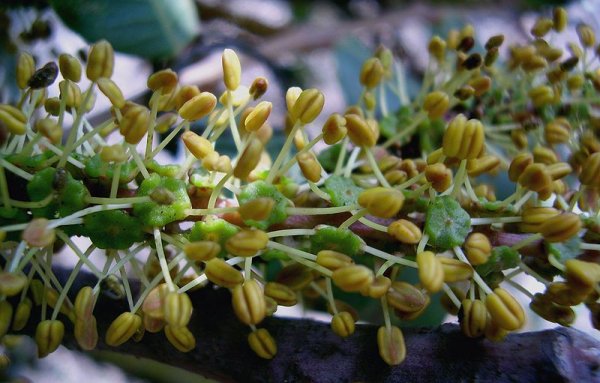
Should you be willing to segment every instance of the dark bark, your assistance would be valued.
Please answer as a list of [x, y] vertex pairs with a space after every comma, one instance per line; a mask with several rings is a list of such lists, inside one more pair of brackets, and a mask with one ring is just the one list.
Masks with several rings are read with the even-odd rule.
[[[505, 342], [495, 343], [482, 339], [466, 339], [456, 325], [445, 325], [432, 329], [404, 329], [407, 351], [406, 360], [399, 366], [389, 367], [379, 357], [376, 342], [376, 326], [360, 325], [353, 336], [343, 340], [332, 333], [328, 324], [304, 319], [268, 318], [259, 326], [267, 328], [277, 341], [278, 355], [271, 361], [260, 359], [249, 349], [246, 339], [250, 329], [238, 321], [232, 311], [229, 291], [210, 286], [190, 293], [195, 309], [189, 326], [197, 341], [197, 347], [189, 353], [181, 353], [168, 343], [163, 333], [155, 334], [146, 333], [140, 343], [130, 341], [118, 348], [107, 347], [102, 338], [110, 322], [119, 314], [127, 309], [125, 302], [101, 297], [95, 310], [101, 338], [97, 347], [156, 360], [223, 381], [240, 382], [445, 382], [471, 381], [488, 382], [600, 382], [600, 342], [579, 331], [567, 328], [509, 335]], [[95, 282], [93, 276], [82, 272], [73, 291]], [[77, 345], [72, 335], [72, 327], [64, 317], [66, 326], [65, 345], [76, 349]], [[31, 335], [36, 328], [30, 324], [24, 331]]]

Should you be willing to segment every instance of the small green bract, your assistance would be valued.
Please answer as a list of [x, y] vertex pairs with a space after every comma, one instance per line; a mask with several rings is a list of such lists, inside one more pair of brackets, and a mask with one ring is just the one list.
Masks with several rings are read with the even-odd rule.
[[161, 227], [174, 221], [181, 220], [187, 217], [186, 210], [191, 208], [191, 203], [186, 189], [186, 185], [183, 181], [172, 178], [162, 177], [154, 172], [140, 184], [137, 195], [142, 196], [149, 195], [156, 187], [163, 187], [172, 193], [174, 197], [174, 201], [170, 204], [163, 205], [153, 201], [134, 204], [133, 209], [134, 215], [138, 217], [145, 225], [155, 227]]
[[519, 253], [507, 246], [498, 246], [493, 249], [490, 257], [487, 262], [476, 267], [476, 271], [483, 277], [485, 277], [491, 273], [513, 268], [518, 266], [520, 259]]
[[323, 225], [316, 228], [316, 234], [310, 237], [311, 248], [311, 252], [315, 254], [322, 250], [331, 250], [343, 253], [349, 256], [355, 256], [360, 254], [363, 252], [362, 247], [364, 243], [360, 237], [348, 229], [342, 229], [335, 227]]
[[430, 205], [427, 211], [426, 216], [425, 231], [433, 245], [440, 250], [447, 250], [453, 247], [462, 245], [470, 229], [470, 217], [468, 213], [462, 209], [459, 203], [449, 196], [442, 196], [435, 199]]
[[268, 218], [265, 220], [258, 221], [250, 219], [244, 220], [244, 224], [263, 230], [265, 230], [272, 225], [283, 222], [287, 217], [286, 209], [291, 203], [277, 188], [276, 186], [268, 184], [263, 181], [256, 181], [247, 185], [238, 197], [240, 205], [255, 199], [265, 197], [273, 199], [275, 204]]
[[357, 200], [359, 195], [364, 189], [355, 185], [353, 181], [350, 179], [339, 176], [333, 175], [326, 180], [324, 184], [324, 189], [330, 196], [332, 205], [337, 206], [348, 206], [357, 205]]
[[84, 217], [84, 232], [90, 239], [95, 246], [101, 249], [128, 249], [133, 243], [140, 242], [144, 239], [144, 234], [139, 219], [133, 217], [121, 210], [111, 210], [107, 211], [102, 211], [91, 214]]
[[240, 230], [236, 226], [220, 218], [211, 218], [211, 220], [196, 222], [189, 233], [188, 238], [191, 241], [212, 241], [218, 243], [222, 248], [220, 255], [223, 256], [227, 253], [224, 249], [225, 242]]
[[545, 242], [550, 255], [556, 257], [560, 263], [564, 264], [567, 260], [572, 259], [576, 259], [578, 255], [582, 253], [580, 246], [582, 241], [579, 237], [574, 237], [562, 243], [551, 243]]

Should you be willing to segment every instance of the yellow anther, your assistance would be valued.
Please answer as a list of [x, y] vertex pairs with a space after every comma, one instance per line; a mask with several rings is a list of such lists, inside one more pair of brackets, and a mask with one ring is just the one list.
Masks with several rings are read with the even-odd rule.
[[222, 56], [223, 79], [226, 87], [229, 91], [234, 91], [239, 87], [241, 79], [241, 65], [239, 59], [237, 55], [234, 50], [228, 49], [224, 49]]
[[259, 323], [264, 319], [266, 306], [262, 288], [253, 278], [245, 281], [242, 285], [238, 285], [232, 289], [232, 301], [234, 312], [240, 321], [249, 325], [255, 325]]
[[125, 105], [125, 100], [121, 90], [115, 82], [108, 78], [100, 78], [96, 81], [100, 90], [110, 101], [113, 106], [119, 109]]
[[74, 82], [79, 82], [81, 78], [82, 73], [82, 69], [81, 64], [78, 59], [71, 55], [67, 54], [61, 54], [59, 57], [59, 68], [61, 73], [64, 78]]
[[186, 101], [179, 109], [178, 111], [181, 117], [186, 120], [191, 121], [198, 120], [206, 116], [212, 112], [215, 107], [217, 102], [216, 97], [212, 93], [208, 92], [203, 92]]
[[525, 322], [525, 314], [520, 304], [516, 301], [514, 297], [505, 290], [501, 288], [496, 288], [493, 293], [488, 295], [485, 302], [486, 307], [493, 320], [501, 327], [509, 331], [517, 330], [523, 326]]
[[86, 75], [91, 81], [95, 81], [102, 77], [109, 78], [112, 76], [114, 64], [114, 52], [110, 43], [106, 40], [102, 40], [91, 46], [89, 53], [86, 71]]
[[401, 191], [394, 189], [382, 187], [374, 187], [361, 193], [358, 198], [358, 203], [369, 211], [369, 213], [375, 216], [383, 218], [391, 218], [398, 214], [404, 203], [405, 197]]
[[382, 359], [390, 366], [399, 365], [406, 358], [406, 348], [403, 335], [399, 327], [391, 326], [389, 329], [383, 326], [378, 329], [377, 338], [379, 353]]
[[55, 351], [61, 343], [64, 336], [64, 324], [57, 320], [44, 320], [38, 324], [35, 335], [35, 339], [38, 349], [38, 356], [42, 358]]
[[425, 252], [418, 253], [416, 259], [418, 266], [419, 279], [422, 285], [430, 292], [436, 292], [441, 289], [444, 281], [444, 270], [440, 260], [432, 251], [423, 251]]
[[388, 226], [387, 232], [400, 242], [408, 244], [416, 244], [420, 241], [422, 237], [422, 233], [419, 227], [412, 222], [405, 219], [401, 219], [393, 222]]

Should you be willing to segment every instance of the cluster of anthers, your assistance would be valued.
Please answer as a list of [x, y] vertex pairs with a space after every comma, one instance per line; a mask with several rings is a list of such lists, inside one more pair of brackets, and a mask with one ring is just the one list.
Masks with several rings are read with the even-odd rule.
[[[359, 101], [341, 114], [331, 114], [314, 137], [309, 137], [324, 105], [324, 95], [317, 89], [290, 88], [286, 95], [285, 142], [272, 162], [264, 147], [273, 134], [268, 120], [273, 104], [260, 100], [267, 88], [267, 79], [257, 77], [249, 88], [241, 85], [241, 64], [236, 54], [228, 49], [222, 53], [224, 92], [219, 98], [192, 85], [179, 84], [177, 73], [165, 68], [146, 79], [152, 95], [147, 106], [125, 100], [112, 76], [114, 59], [111, 45], [104, 40], [90, 47], [85, 73], [91, 83], [84, 91], [78, 86], [83, 68], [77, 58], [66, 54], [38, 69], [30, 53], [19, 54], [16, 77], [22, 96], [18, 105], [0, 105], [0, 227], [3, 270], [0, 274], [0, 335], [23, 329], [28, 321], [39, 321], [35, 335], [40, 357], [53, 352], [61, 342], [68, 321], [82, 350], [94, 349], [99, 338], [93, 308], [107, 288], [126, 298], [130, 309], [116, 317], [104, 335], [106, 344], [116, 346], [162, 330], [173, 346], [184, 353], [196, 348], [195, 335], [187, 328], [194, 309], [187, 292], [210, 283], [231, 291], [233, 311], [249, 328], [248, 343], [258, 356], [269, 360], [277, 354], [276, 341], [266, 328], [256, 327], [279, 306], [292, 306], [302, 299], [324, 299], [332, 315], [331, 328], [340, 337], [353, 336], [357, 311], [334, 296], [343, 290], [380, 301], [384, 319], [376, 338], [381, 358], [391, 366], [402, 362], [407, 352], [398, 321], [414, 320], [426, 309], [433, 294], [440, 291], [442, 304], [450, 314], [457, 315], [465, 336], [501, 340], [509, 332], [522, 328], [526, 320], [523, 308], [507, 289], [531, 298], [530, 308], [546, 320], [568, 326], [576, 318], [572, 306], [585, 303], [597, 328], [600, 320], [599, 286], [600, 216], [598, 193], [600, 186], [600, 120], [594, 107], [600, 102], [600, 72], [593, 63], [600, 53], [591, 27], [577, 25], [579, 43], [568, 44], [568, 52], [551, 45], [552, 35], [567, 28], [567, 13], [559, 7], [552, 17], [537, 20], [529, 43], [509, 47], [506, 65], [496, 64], [504, 36], [494, 36], [476, 53], [473, 27], [450, 32], [445, 40], [434, 36], [429, 43], [430, 61], [420, 92], [412, 101], [407, 95], [401, 72], [390, 51], [383, 47], [364, 63], [359, 78], [364, 90]], [[63, 245], [71, 249], [79, 258], [63, 285], [53, 273], [53, 253]], [[178, 136], [184, 142], [186, 158], [182, 164], [160, 164], [153, 158]], [[85, 116], [93, 109], [95, 97], [106, 97], [112, 105], [112, 117], [94, 127]], [[545, 293], [534, 294], [513, 279], [524, 272], [546, 286]], [[97, 276], [97, 285], [69, 291], [82, 267]], [[217, 141], [228, 130], [237, 151], [232, 157], [219, 153]], [[491, 181], [499, 178], [515, 192], [497, 201]], [[416, 268], [420, 282], [413, 284], [398, 277], [402, 268]], [[408, 140], [422, 151], [419, 158], [401, 157]], [[61, 72], [60, 97], [47, 97], [47, 89]], [[388, 111], [388, 93], [396, 93], [402, 105], [398, 111]], [[132, 296], [130, 280], [139, 279], [139, 294]], [[88, 237], [88, 247], [75, 244], [73, 236]], [[41, 306], [41, 318], [29, 318], [34, 305]], [[317, 154], [313, 149], [320, 141], [331, 147]], [[89, 259], [104, 253], [102, 269]], [[123, 142], [108, 145], [117, 136]], [[157, 133], [166, 134], [157, 144]]]

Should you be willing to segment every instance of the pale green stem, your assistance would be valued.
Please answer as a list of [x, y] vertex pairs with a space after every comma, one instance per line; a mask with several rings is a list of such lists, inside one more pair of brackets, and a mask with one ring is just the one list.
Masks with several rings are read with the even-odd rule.
[[26, 180], [29, 181], [33, 178], [33, 175], [15, 166], [4, 159], [0, 157], [0, 168], [4, 167], [5, 168], [10, 171], [14, 174], [17, 175]]
[[77, 147], [83, 144], [84, 142], [89, 141], [89, 139], [94, 137], [102, 130], [106, 128], [111, 125], [115, 125], [112, 119], [111, 119], [104, 122], [86, 133], [82, 136], [75, 142], [74, 147]]
[[347, 148], [349, 139], [346, 135], [342, 141], [341, 143], [340, 152], [337, 159], [336, 166], [334, 171], [334, 175], [340, 175], [341, 172], [343, 168], [343, 164], [347, 153]]
[[535, 271], [525, 264], [524, 262], [520, 261], [518, 266], [520, 270], [521, 270], [527, 274], [535, 279], [542, 284], [547, 287], [550, 285], [550, 282], [540, 275]]
[[350, 206], [328, 207], [319, 208], [303, 207], [295, 208], [297, 207], [287, 207], [285, 212], [289, 215], [323, 215], [336, 214], [345, 212], [349, 212], [358, 208], [360, 206], [354, 205]]
[[181, 122], [169, 133], [169, 134], [153, 151], [150, 157], [154, 157], [166, 147], [171, 141], [179, 132], [183, 127], [185, 127], [189, 126], [189, 121], [185, 120]]
[[17, 272], [22, 270], [28, 265], [31, 260], [39, 250], [38, 248], [31, 248], [27, 253], [21, 260], [18, 265], [16, 269]]
[[388, 299], [384, 296], [380, 298], [381, 305], [384, 319], [385, 326], [388, 333], [389, 335], [391, 332], [392, 328], [389, 310], [387, 300]]
[[[481, 277], [475, 270], [473, 273], [473, 278], [476, 283], [484, 290], [486, 294], [490, 294], [493, 293], [493, 292]], [[455, 255], [456, 253], [457, 258], [466, 263], [469, 264], [469, 262], [467, 258], [460, 247], [456, 246], [453, 248]]]
[[19, 263], [22, 258], [26, 244], [27, 243], [23, 240], [22, 240], [17, 247], [14, 252], [12, 257], [11, 262], [8, 268], [8, 272], [12, 272], [12, 271], [16, 270]]
[[476, 225], [485, 225], [503, 223], [517, 223], [522, 221], [522, 217], [518, 216], [514, 216], [516, 217], [491, 217], [475, 218], [471, 218], [471, 225], [475, 226]]
[[73, 220], [96, 212], [120, 209], [127, 209], [132, 207], [132, 204], [111, 204], [107, 205], [98, 205], [86, 208], [76, 212], [68, 216], [49, 222], [48, 228], [50, 229], [58, 227], [64, 225]]
[[417, 268], [418, 267], [416, 262], [405, 259], [401, 257], [395, 256], [386, 252], [380, 250], [364, 244], [363, 249], [364, 251], [377, 257], [389, 261], [394, 262], [394, 263], [413, 268]]
[[384, 142], [381, 146], [384, 148], [388, 148], [392, 145], [396, 143], [400, 143], [403, 138], [412, 135], [416, 129], [427, 117], [427, 113], [421, 111], [416, 115], [411, 123], [393, 136]]
[[538, 233], [529, 236], [512, 245], [510, 249], [517, 250], [518, 250], [542, 238], [542, 235]]
[[189, 209], [185, 211], [186, 215], [191, 216], [200, 216], [212, 214], [218, 214], [229, 213], [238, 211], [239, 207], [235, 206], [230, 206], [232, 207], [226, 207], [207, 209]]
[[558, 261], [558, 260], [553, 254], [549, 254], [548, 256], [548, 260], [551, 265], [562, 272], [564, 272], [566, 271], [566, 267]]
[[449, 284], [444, 283], [442, 286], [442, 287], [444, 291], [452, 302], [457, 308], [460, 308], [462, 304], [458, 298], [452, 290], [448, 285]]
[[465, 185], [467, 193], [470, 198], [473, 202], [477, 203], [480, 201], [479, 200], [472, 186], [468, 174], [465, 178]]
[[214, 209], [217, 200], [220, 194], [222, 189], [227, 181], [233, 176], [233, 168], [230, 172], [225, 175], [224, 176], [215, 187], [213, 190], [209, 199], [208, 205], [208, 209]]
[[338, 315], [338, 312], [333, 293], [332, 283], [331, 278], [325, 278], [326, 282], [326, 289], [327, 299], [334, 315]]
[[278, 172], [281, 174], [286, 174], [289, 170], [297, 161], [297, 155], [304, 153], [309, 151], [316, 144], [322, 139], [324, 133], [320, 133], [319, 135], [312, 140], [299, 151], [298, 152], [296, 156], [291, 157], [281, 168], [282, 169]]
[[528, 297], [529, 299], [533, 299], [534, 297], [534, 295], [524, 287], [517, 283], [511, 280], [506, 280], [504, 281], [510, 285], [510, 286], [519, 291]]
[[286, 138], [286, 140], [275, 161], [273, 164], [265, 181], [269, 184], [272, 184], [279, 172], [279, 169], [284, 160], [287, 156], [289, 152], [295, 136], [298, 130], [303, 126], [299, 120], [297, 120], [294, 125], [290, 133]]
[[418, 254], [424, 251], [425, 249], [425, 247], [429, 239], [429, 238], [428, 234], [423, 233], [422, 237], [418, 244], [416, 252]]
[[358, 156], [360, 152], [360, 148], [359, 147], [355, 147], [352, 151], [351, 153], [343, 175], [344, 175], [345, 178], [350, 178], [355, 163]]
[[61, 158], [58, 164], [58, 168], [64, 167], [71, 152], [73, 151], [75, 142], [80, 128], [81, 122], [84, 112], [84, 108], [88, 104], [93, 93], [94, 83], [92, 83], [84, 94], [82, 102], [77, 110], [75, 120], [72, 126]]
[[396, 261], [390, 259], [383, 263], [379, 268], [376, 274], [376, 277], [382, 276], [389, 268], [396, 264]]
[[361, 218], [368, 214], [368, 209], [364, 208], [363, 209], [356, 211], [358, 212], [353, 212], [353, 215], [343, 222], [339, 227], [339, 229], [348, 229], [350, 226]]
[[137, 151], [135, 145], [130, 144], [129, 147], [129, 151], [131, 154], [133, 158], [136, 165], [142, 174], [145, 179], [149, 178], [151, 176], [150, 175], [145, 166], [143, 162], [141, 157]]
[[122, 163], [118, 163], [113, 173], [112, 184], [111, 182], [110, 198], [116, 198], [117, 196], [118, 189], [120, 180], [120, 176], [122, 167]]
[[422, 172], [401, 184], [394, 187], [395, 189], [402, 190], [418, 182], [422, 179], [425, 178], [425, 174], [426, 173]]
[[[139, 297], [136, 304], [131, 312], [137, 312], [141, 306], [148, 295], [152, 290], [155, 287], [161, 282], [163, 278], [163, 274], [159, 274], [155, 276], [147, 287]], [[177, 265], [181, 260], [185, 258], [185, 254], [181, 254], [170, 261], [168, 265], [168, 269], [169, 271]]]
[[372, 153], [370, 148], [364, 147], [363, 146], [363, 151], [365, 152], [367, 159], [373, 171], [375, 176], [381, 185], [385, 187], [391, 188], [391, 186], [387, 180], [385, 178], [381, 172], [377, 163]]
[[29, 156], [33, 150], [36, 143], [43, 137], [40, 133], [36, 133], [32, 139], [28, 142], [20, 152], [20, 154]]
[[3, 204], [6, 209], [11, 209], [12, 204], [11, 206], [10, 196], [6, 179], [5, 170], [4, 172], [4, 167], [0, 166], [0, 190], [2, 201]]
[[330, 201], [331, 200], [331, 196], [327, 193], [318, 188], [317, 184], [314, 183], [310, 181], [308, 181], [309, 188], [318, 196], [322, 199], [326, 201]]
[[575, 206], [576, 207], [581, 196], [582, 196], [585, 189], [585, 185], [581, 185], [578, 191], [572, 196], [571, 201], [569, 207], [569, 211], [572, 212], [575, 210]]
[[[457, 198], [460, 192], [466, 176], [466, 170], [467, 160], [462, 159], [460, 163], [454, 182], [451, 195], [453, 198]], [[445, 192], [441, 195], [446, 195], [450, 193]]]
[[359, 219], [359, 222], [363, 223], [364, 225], [376, 230], [387, 233], [387, 226], [382, 225], [372, 221], [364, 217]]
[[243, 153], [242, 152], [242, 143], [239, 131], [238, 130], [237, 125], [235, 121], [235, 117], [231, 100], [232, 96], [231, 91], [226, 91], [228, 92], [227, 99], [227, 107], [229, 120], [229, 124], [234, 142], [239, 154]]
[[313, 229], [285, 229], [283, 230], [271, 231], [267, 233], [268, 237], [271, 238], [279, 237], [283, 237], [300, 236], [298, 235], [307, 236], [314, 235], [317, 231]]
[[[119, 267], [119, 269], [120, 273], [126, 293], [129, 309], [132, 310], [134, 305], [130, 286], [128, 276], [125, 269], [124, 264]], [[116, 260], [120, 262], [120, 258], [117, 251], [116, 251], [112, 254], [114, 254]], [[151, 141], [150, 144], [151, 146]]]
[[283, 251], [289, 256], [299, 263], [300, 263], [319, 272], [325, 276], [331, 277], [332, 273], [329, 269], [321, 266], [314, 262], [316, 259], [316, 255], [281, 244], [273, 241], [268, 241], [267, 247]]
[[112, 257], [105, 257], [105, 261], [101, 274], [98, 278], [98, 280], [93, 288], [92, 296], [96, 296], [99, 294], [101, 286], [101, 282], [109, 275], [109, 270], [113, 260]]
[[69, 277], [66, 282], [61, 293], [58, 298], [51, 317], [51, 320], [56, 320], [61, 308], [64, 301], [67, 297], [67, 293], [71, 287], [75, 280], [83, 263], [80, 259], [73, 268], [71, 272]]
[[385, 84], [383, 81], [379, 86], [379, 103], [381, 112], [383, 117], [386, 117], [389, 113], [385, 91]]
[[[65, 152], [57, 147], [51, 143], [46, 139], [44, 139], [44, 146], [45, 146], [50, 150], [56, 154], [62, 157]], [[67, 162], [68, 162], [77, 167], [80, 169], [84, 169], [85, 165], [81, 162], [69, 156], [67, 156]]]
[[61, 231], [57, 231], [57, 235], [66, 245], [70, 247], [73, 251], [79, 258], [98, 278], [102, 278], [103, 276], [102, 272], [91, 262], [71, 240], [68, 236]]
[[522, 205], [524, 205], [535, 192], [531, 191], [527, 191], [524, 196], [517, 201], [513, 206], [513, 207], [515, 211], [519, 211]]
[[158, 110], [158, 99], [160, 95], [156, 92], [154, 92], [150, 100], [151, 110], [146, 142], [145, 159], [148, 160], [153, 157], [152, 148], [153, 144], [154, 134], [156, 123], [156, 118]]
[[156, 250], [159, 261], [161, 268], [162, 274], [168, 287], [170, 291], [176, 291], [176, 287], [173, 282], [170, 274], [169, 269], [164, 252], [164, 251], [160, 234], [160, 230], [157, 228], [153, 229], [154, 238], [156, 245]]
[[254, 257], [246, 257], [244, 261], [244, 279], [247, 280], [251, 279], [251, 275], [252, 259]]
[[[193, 288], [203, 283], [207, 280], [207, 278], [205, 274], [201, 274], [193, 280], [188, 283], [180, 288], [179, 287], [178, 293], [184, 293]], [[236, 257], [226, 260], [225, 262], [232, 266], [236, 265], [243, 262], [245, 258], [241, 257]]]
[[587, 250], [600, 251], [600, 244], [586, 243], [581, 243], [580, 245], [580, 249], [583, 250]]
[[114, 197], [116, 198], [94, 197], [87, 197], [85, 200], [87, 203], [100, 205], [111, 204], [130, 204], [143, 203], [153, 201], [149, 196], [139, 196], [137, 197], [126, 197], [120, 198]]

